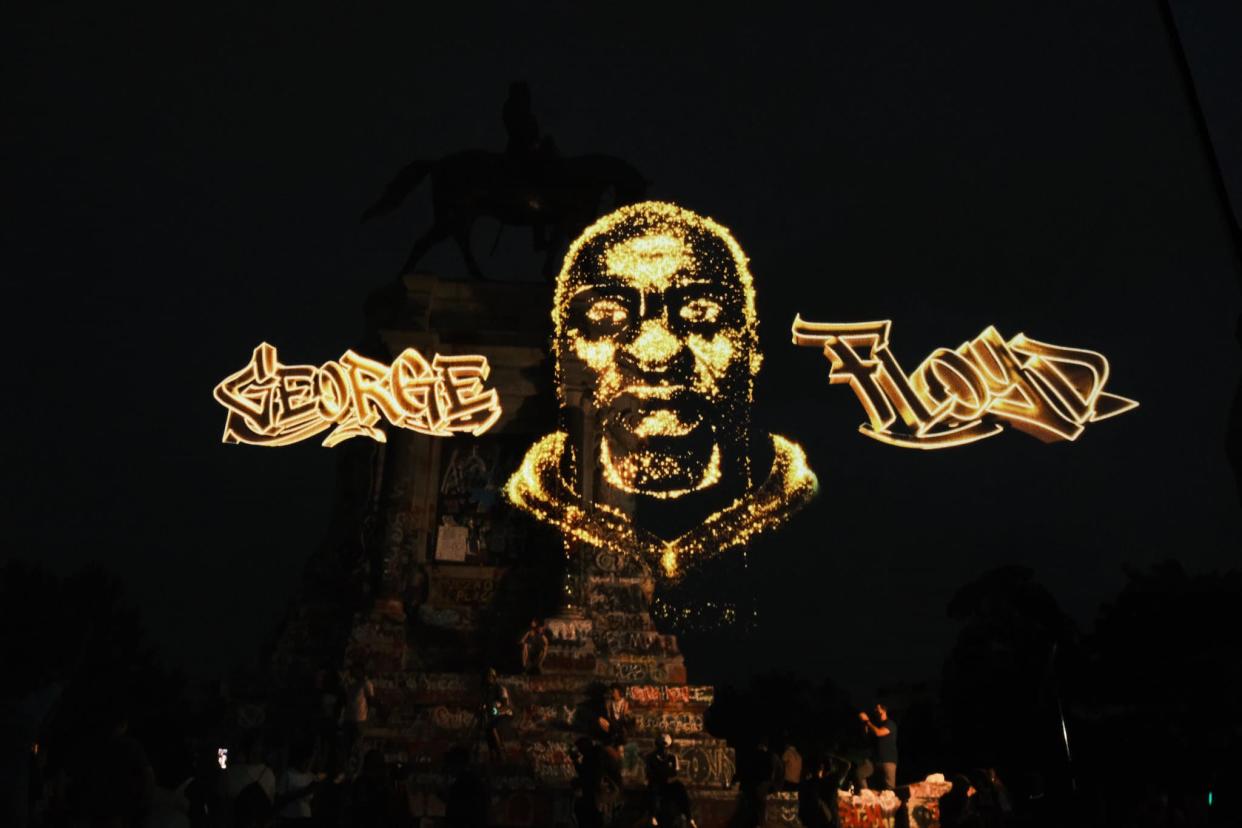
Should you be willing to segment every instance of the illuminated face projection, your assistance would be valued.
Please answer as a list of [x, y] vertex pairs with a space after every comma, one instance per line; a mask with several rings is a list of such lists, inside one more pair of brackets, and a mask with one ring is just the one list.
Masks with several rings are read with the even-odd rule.
[[322, 445], [332, 446], [351, 437], [366, 436], [385, 443], [385, 432], [375, 426], [383, 416], [392, 425], [432, 436], [450, 436], [456, 433], [483, 434], [502, 414], [497, 390], [483, 390], [490, 371], [486, 357], [474, 355], [436, 356], [429, 362], [415, 349], [405, 349], [390, 366], [347, 350], [339, 361], [329, 361], [321, 366], [280, 364], [275, 347], [264, 342], [256, 348], [249, 364], [217, 385], [212, 394], [228, 411], [223, 442], [279, 447], [310, 438], [332, 427]]
[[[1139, 405], [1136, 401], [1103, 391], [1109, 376], [1109, 362], [1097, 352], [1043, 343], [1019, 334], [1006, 342], [993, 326], [955, 349], [938, 348], [908, 376], [888, 347], [891, 321], [856, 323], [821, 323], [805, 321], [796, 316], [792, 329], [794, 344], [820, 348], [830, 363], [829, 383], [851, 385], [870, 420], [858, 429], [865, 435], [903, 448], [936, 449], [965, 444], [998, 434], [1006, 423], [1046, 442], [1073, 441], [1081, 435], [1085, 425], [1124, 413]], [[899, 417], [906, 428], [904, 432], [892, 428]]]
[[[558, 527], [568, 539], [644, 559], [667, 578], [677, 579], [690, 563], [745, 545], [753, 535], [779, 524], [811, 497], [817, 484], [800, 447], [776, 434], [767, 436], [775, 459], [759, 485], [753, 485], [749, 447], [753, 378], [760, 368], [753, 282], [744, 253], [727, 229], [710, 220], [668, 203], [647, 202], [619, 209], [590, 226], [571, 246], [557, 280], [553, 311], [557, 384], [565, 428], [535, 444], [505, 490], [513, 504]], [[667, 538], [641, 522], [643, 509], [655, 503], [674, 505], [697, 519], [692, 530]], [[584, 484], [583, 451], [598, 461], [598, 484]]]

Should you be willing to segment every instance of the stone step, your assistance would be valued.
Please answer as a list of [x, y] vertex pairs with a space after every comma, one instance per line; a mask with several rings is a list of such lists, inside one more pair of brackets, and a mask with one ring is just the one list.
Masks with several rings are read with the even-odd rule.
[[[372, 680], [376, 685], [375, 724], [402, 730], [412, 737], [427, 738], [466, 733], [477, 728], [483, 697], [479, 684], [461, 681], [459, 674], [440, 674], [433, 676], [401, 676], [401, 683], [382, 677]], [[523, 736], [544, 731], [573, 730], [584, 733], [592, 731], [599, 704], [597, 694], [588, 693], [599, 682], [555, 676], [521, 676], [507, 682], [515, 711], [510, 728]], [[698, 686], [635, 685], [626, 688], [633, 737], [654, 737], [661, 733], [687, 738], [703, 738], [703, 721], [711, 700], [711, 688]]]
[[684, 660], [681, 656], [658, 657], [652, 656], [620, 656], [605, 660], [599, 660], [596, 675], [604, 681], [626, 684], [685, 684], [687, 676]]
[[598, 610], [594, 613], [595, 626], [600, 629], [619, 631], [638, 630], [656, 630], [655, 624], [648, 613], [617, 610]]
[[625, 696], [631, 707], [656, 707], [672, 705], [699, 707], [705, 710], [712, 704], [714, 697], [714, 687], [705, 685], [667, 684], [636, 684], [625, 686]]
[[[418, 706], [403, 702], [389, 707], [381, 699], [373, 727], [419, 737], [453, 733], [468, 733], [479, 728], [480, 705], [446, 705]], [[593, 705], [570, 700], [558, 703], [517, 704], [508, 728], [521, 734], [561, 731], [572, 731], [579, 734], [593, 731], [597, 711]], [[629, 717], [631, 735], [636, 738], [647, 737], [653, 739], [664, 732], [680, 738], [700, 739], [707, 738], [703, 731], [703, 711], [692, 709], [675, 710], [638, 707]]]
[[435, 606], [424, 604], [417, 609], [417, 623], [425, 628], [448, 630], [466, 633], [471, 633], [479, 627], [480, 610], [476, 607], [456, 606]]
[[654, 736], [666, 733], [672, 736], [688, 737], [702, 732], [704, 719], [702, 712], [686, 711], [678, 711], [638, 710], [631, 715], [632, 733]]
[[[452, 672], [398, 672], [375, 674], [371, 679], [378, 695], [401, 698], [417, 705], [456, 703], [480, 704], [483, 697], [483, 685], [480, 677], [468, 673]], [[500, 680], [515, 699], [524, 699], [538, 696], [585, 697], [599, 681], [595, 675], [561, 675], [546, 673], [538, 675], [524, 674], [519, 675], [501, 674]]]
[[653, 630], [634, 630], [599, 633], [595, 633], [595, 645], [600, 654], [605, 657], [638, 655], [637, 656], [681, 656], [676, 636], [662, 634]]
[[[591, 579], [586, 588], [586, 604], [592, 615], [609, 614], [644, 614], [648, 612], [647, 605], [648, 601], [641, 584], [635, 579], [623, 581], [613, 580]], [[609, 629], [612, 625], [597, 625]]]

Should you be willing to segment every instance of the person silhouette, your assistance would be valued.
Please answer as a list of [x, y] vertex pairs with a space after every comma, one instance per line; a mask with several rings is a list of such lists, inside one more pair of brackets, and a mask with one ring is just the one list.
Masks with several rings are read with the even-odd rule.
[[529, 162], [535, 154], [539, 146], [540, 133], [538, 123], [532, 111], [531, 95], [529, 86], [525, 81], [512, 82], [502, 112], [502, 116], [507, 135], [506, 156], [512, 161], [522, 164]]
[[[519, 187], [524, 190], [523, 197], [531, 209], [537, 214], [549, 208], [542, 195], [542, 184], [552, 178], [559, 159], [559, 153], [551, 136], [541, 135], [539, 125], [533, 111], [529, 84], [523, 80], [511, 83], [502, 112], [507, 138], [505, 156], [507, 164]], [[537, 220], [532, 223], [532, 244], [534, 251], [546, 250], [549, 242], [544, 222]]]

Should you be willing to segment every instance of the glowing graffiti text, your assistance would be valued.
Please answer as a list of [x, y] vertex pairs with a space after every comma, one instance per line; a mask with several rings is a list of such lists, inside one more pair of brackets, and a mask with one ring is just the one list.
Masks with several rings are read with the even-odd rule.
[[[908, 376], [889, 348], [890, 321], [855, 323], [816, 323], [796, 317], [792, 327], [794, 344], [821, 348], [830, 363], [829, 383], [851, 385], [870, 420], [859, 428], [864, 435], [904, 448], [937, 449], [973, 442], [1000, 433], [1003, 422], [1047, 442], [1076, 440], [1087, 424], [1115, 416], [1136, 407], [1138, 402], [1103, 391], [1109, 375], [1109, 362], [1098, 352], [1043, 343], [1018, 334], [1006, 342], [993, 326], [955, 349], [937, 348]], [[892, 429], [899, 418], [906, 429]]]
[[433, 436], [449, 436], [455, 433], [483, 434], [502, 415], [497, 390], [483, 390], [490, 371], [486, 357], [475, 355], [435, 355], [430, 362], [411, 347], [402, 352], [390, 366], [348, 350], [340, 359], [320, 365], [283, 365], [278, 361], [276, 348], [264, 342], [256, 348], [249, 364], [217, 385], [212, 394], [228, 411], [223, 441], [277, 447], [307, 439], [331, 428], [322, 445], [331, 446], [354, 436], [366, 436], [385, 443], [385, 432], [376, 426], [382, 417], [394, 426]]

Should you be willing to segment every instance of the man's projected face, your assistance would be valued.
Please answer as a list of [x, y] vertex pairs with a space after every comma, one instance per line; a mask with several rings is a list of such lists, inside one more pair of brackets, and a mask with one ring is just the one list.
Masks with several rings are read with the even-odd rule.
[[562, 384], [584, 387], [598, 416], [600, 461], [606, 483], [623, 491], [668, 499], [711, 486], [721, 480], [722, 468], [744, 463], [743, 441], [748, 422], [752, 374], [758, 367], [752, 288], [743, 253], [724, 228], [670, 204], [648, 203], [621, 209], [591, 227], [570, 251], [557, 286], [557, 355]]
[[647, 202], [621, 208], [590, 225], [571, 245], [557, 279], [552, 311], [556, 378], [562, 418], [559, 429], [534, 443], [504, 489], [510, 503], [562, 531], [568, 553], [578, 545], [642, 563], [671, 583], [701, 562], [746, 545], [756, 535], [780, 525], [815, 494], [817, 482], [799, 445], [771, 433], [756, 456], [771, 459], [758, 486], [750, 477], [752, 380], [760, 367], [753, 283], [744, 253], [725, 227], [669, 203]]

